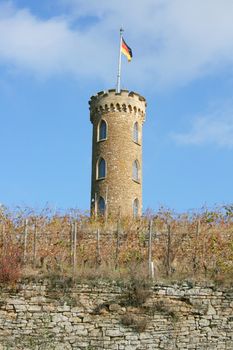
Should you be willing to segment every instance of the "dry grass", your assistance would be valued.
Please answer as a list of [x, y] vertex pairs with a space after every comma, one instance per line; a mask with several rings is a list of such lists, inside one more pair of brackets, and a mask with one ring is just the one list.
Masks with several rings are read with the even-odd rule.
[[[94, 220], [82, 215], [78, 211], [73, 211], [67, 214], [52, 214], [48, 208], [41, 213], [35, 213], [31, 210], [18, 208], [15, 212], [3, 208], [0, 212], [0, 257], [2, 261], [0, 268], [0, 277], [2, 281], [19, 279], [21, 271], [24, 277], [39, 278], [45, 276], [56, 275], [68, 277], [78, 281], [85, 280], [96, 282], [102, 280], [129, 281], [133, 272], [137, 276], [143, 274], [144, 280], [148, 279], [148, 227], [149, 219], [152, 220], [152, 244], [151, 248], [156, 280], [197, 281], [213, 281], [219, 284], [232, 283], [233, 277], [233, 206], [208, 211], [204, 209], [201, 213], [176, 215], [168, 210], [161, 210], [154, 215], [136, 220], [124, 218], [119, 222], [110, 219], [105, 223], [103, 219]], [[15, 277], [6, 271], [6, 264], [4, 259], [10, 259], [10, 252], [7, 247], [14, 247], [19, 255], [15, 271], [19, 272]], [[76, 261], [74, 258], [74, 222], [77, 228]], [[76, 266], [75, 271], [73, 267], [74, 260]], [[26, 232], [24, 227], [27, 221]]]
[[144, 317], [128, 313], [121, 317], [121, 323], [125, 326], [130, 327], [136, 331], [136, 332], [140, 333], [145, 331], [149, 321], [147, 317], [145, 315]]

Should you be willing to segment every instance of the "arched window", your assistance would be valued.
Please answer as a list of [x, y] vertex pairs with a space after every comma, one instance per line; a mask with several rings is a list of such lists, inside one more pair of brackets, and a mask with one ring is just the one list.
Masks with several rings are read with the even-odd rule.
[[133, 163], [133, 180], [138, 181], [139, 181], [139, 164], [137, 160], [136, 159]]
[[100, 158], [98, 162], [97, 171], [97, 179], [105, 178], [106, 174], [106, 163], [104, 159], [102, 158]]
[[139, 139], [138, 128], [138, 122], [136, 122], [134, 123], [133, 132], [133, 138], [134, 142], [138, 143]]
[[101, 120], [100, 124], [99, 122], [98, 133], [98, 141], [103, 140], [107, 138], [107, 125], [105, 121], [103, 120]]
[[98, 214], [100, 215], [104, 215], [105, 211], [105, 202], [103, 197], [99, 197], [98, 204]]
[[139, 208], [139, 202], [137, 198], [133, 201], [133, 216], [136, 217], [138, 216]]

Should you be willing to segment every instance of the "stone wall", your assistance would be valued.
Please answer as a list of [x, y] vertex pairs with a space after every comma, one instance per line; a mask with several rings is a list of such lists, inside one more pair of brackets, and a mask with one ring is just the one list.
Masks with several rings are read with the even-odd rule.
[[167, 285], [157, 284], [152, 287], [151, 292], [147, 290], [136, 290], [137, 297], [134, 301], [134, 306], [130, 305], [129, 295], [133, 298], [126, 287], [121, 287], [115, 284], [105, 284], [93, 285], [81, 284], [69, 287], [67, 283], [61, 282], [57, 284], [42, 281], [34, 283], [22, 283], [13, 289], [2, 288], [0, 296], [0, 349], [23, 349], [59, 350], [78, 349], [113, 349], [117, 350], [156, 349], [208, 349], [212, 350], [217, 349], [233, 350], [233, 289], [196, 286], [186, 283], [179, 285]]

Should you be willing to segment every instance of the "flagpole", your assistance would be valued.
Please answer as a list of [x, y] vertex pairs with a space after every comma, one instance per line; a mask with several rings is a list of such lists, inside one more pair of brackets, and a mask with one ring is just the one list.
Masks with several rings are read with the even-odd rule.
[[117, 82], [117, 87], [116, 92], [119, 93], [120, 93], [120, 89], [121, 75], [121, 54], [122, 40], [123, 30], [124, 32], [123, 28], [120, 28], [120, 41], [119, 56], [118, 67]]

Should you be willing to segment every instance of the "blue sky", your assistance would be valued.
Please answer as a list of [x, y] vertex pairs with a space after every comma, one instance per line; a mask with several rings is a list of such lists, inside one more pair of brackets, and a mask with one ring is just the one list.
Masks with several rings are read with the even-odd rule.
[[133, 1], [133, 11], [131, 1], [115, 0], [44, 0], [38, 1], [20, 0], [10, 1], [0, 0], [0, 107], [1, 135], [0, 139], [1, 159], [0, 203], [9, 206], [23, 205], [39, 208], [48, 203], [51, 207], [65, 209], [72, 208], [89, 209], [91, 165], [91, 125], [89, 120], [88, 99], [97, 92], [115, 87], [118, 55], [119, 27], [124, 26], [124, 38], [133, 51], [133, 60], [129, 64], [123, 56], [122, 77], [122, 87], [139, 93], [146, 97], [148, 105], [143, 137], [144, 144], [143, 155], [143, 208], [155, 210], [162, 205], [180, 212], [196, 208], [232, 203], [233, 153], [233, 2], [229, 0], [157, 0]]

